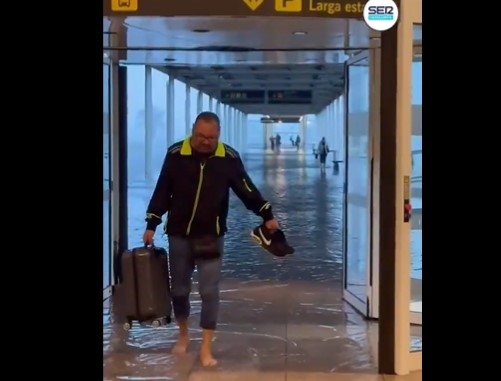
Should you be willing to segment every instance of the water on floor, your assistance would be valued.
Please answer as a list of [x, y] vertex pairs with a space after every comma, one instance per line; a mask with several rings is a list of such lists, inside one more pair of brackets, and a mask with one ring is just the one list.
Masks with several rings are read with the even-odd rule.
[[[214, 349], [219, 362], [215, 373], [202, 370], [195, 358], [202, 338], [197, 323], [200, 315], [200, 300], [195, 291], [192, 296], [191, 341], [187, 356], [176, 356], [169, 354], [175, 339], [176, 330], [173, 325], [159, 328], [135, 327], [127, 333], [109, 317], [109, 309], [105, 309], [104, 324], [104, 380], [237, 380], [261, 380], [283, 380], [286, 375], [303, 379], [308, 374], [349, 373], [376, 374], [377, 325], [366, 321], [342, 300], [342, 176], [333, 174], [332, 167], [322, 174], [312, 156], [294, 153], [278, 155], [251, 154], [245, 157], [245, 163], [250, 176], [266, 198], [273, 204], [275, 214], [292, 245], [297, 249], [295, 255], [283, 259], [273, 258], [251, 242], [249, 232], [261, 221], [245, 209], [238, 199], [232, 196], [228, 221], [229, 230], [225, 246], [224, 281], [222, 285], [220, 319]], [[152, 184], [132, 184], [129, 190], [129, 247], [140, 246], [144, 225], [144, 214], [152, 189]], [[156, 244], [167, 244], [158, 230]], [[420, 340], [417, 336], [414, 341], [419, 344]]]

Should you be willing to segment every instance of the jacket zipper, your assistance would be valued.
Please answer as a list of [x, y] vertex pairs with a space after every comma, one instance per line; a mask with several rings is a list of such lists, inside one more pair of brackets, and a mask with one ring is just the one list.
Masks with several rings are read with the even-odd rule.
[[[200, 163], [200, 168], [199, 179], [196, 194], [192, 212], [191, 217], [189, 221], [188, 226], [186, 231], [186, 235], [190, 234], [192, 224], [197, 211], [200, 195], [201, 190], [203, 182], [204, 174], [204, 169], [207, 162], [207, 161], [203, 163]], [[214, 156], [210, 156], [208, 160], [212, 158]]]

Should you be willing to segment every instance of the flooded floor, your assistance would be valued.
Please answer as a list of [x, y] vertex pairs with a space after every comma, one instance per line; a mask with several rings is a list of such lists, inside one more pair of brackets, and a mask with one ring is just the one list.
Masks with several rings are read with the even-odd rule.
[[[400, 379], [376, 375], [377, 324], [366, 321], [342, 300], [342, 196], [343, 178], [328, 168], [325, 174], [321, 174], [312, 155], [285, 154], [277, 155], [252, 154], [245, 157], [245, 163], [251, 178], [274, 207], [274, 212], [296, 253], [285, 259], [274, 258], [252, 243], [249, 236], [251, 229], [260, 223], [259, 219], [245, 209], [238, 199], [232, 196], [228, 223], [229, 229], [225, 246], [224, 279], [222, 286], [220, 318], [214, 350], [219, 363], [215, 370], [203, 370], [196, 359], [202, 336], [197, 323], [200, 315], [200, 299], [195, 291], [192, 296], [191, 341], [187, 356], [176, 356], [169, 354], [175, 340], [176, 330], [174, 325], [159, 328], [135, 327], [127, 333], [113, 321], [108, 303], [104, 310], [104, 380], [172, 380], [176, 381], [211, 380], [265, 381], [270, 380], [358, 380], [363, 381]], [[144, 214], [152, 189], [152, 185], [134, 184], [129, 191], [129, 247], [140, 246], [144, 225]], [[421, 344], [421, 328], [413, 328], [413, 345], [418, 349]], [[156, 238], [156, 245], [166, 242], [159, 229]], [[417, 374], [401, 380], [417, 380], [422, 378]]]

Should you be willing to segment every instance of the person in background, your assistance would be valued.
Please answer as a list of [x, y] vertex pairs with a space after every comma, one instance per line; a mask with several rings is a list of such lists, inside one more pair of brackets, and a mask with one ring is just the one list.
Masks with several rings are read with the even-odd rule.
[[299, 135], [297, 135], [296, 137], [295, 144], [296, 148], [297, 146], [297, 150], [301, 149], [300, 148], [301, 139]]
[[320, 163], [320, 167], [321, 171], [324, 171], [326, 167], [326, 158], [329, 152], [329, 148], [325, 138], [326, 137], [322, 137], [317, 149], [317, 153], [319, 157]]

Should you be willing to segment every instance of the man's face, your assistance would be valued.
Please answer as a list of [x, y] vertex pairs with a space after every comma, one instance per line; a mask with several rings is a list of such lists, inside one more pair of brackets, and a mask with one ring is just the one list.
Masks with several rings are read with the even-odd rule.
[[218, 141], [220, 134], [220, 129], [215, 121], [198, 120], [193, 126], [191, 144], [194, 150], [203, 153], [211, 153], [215, 151], [217, 147]]

